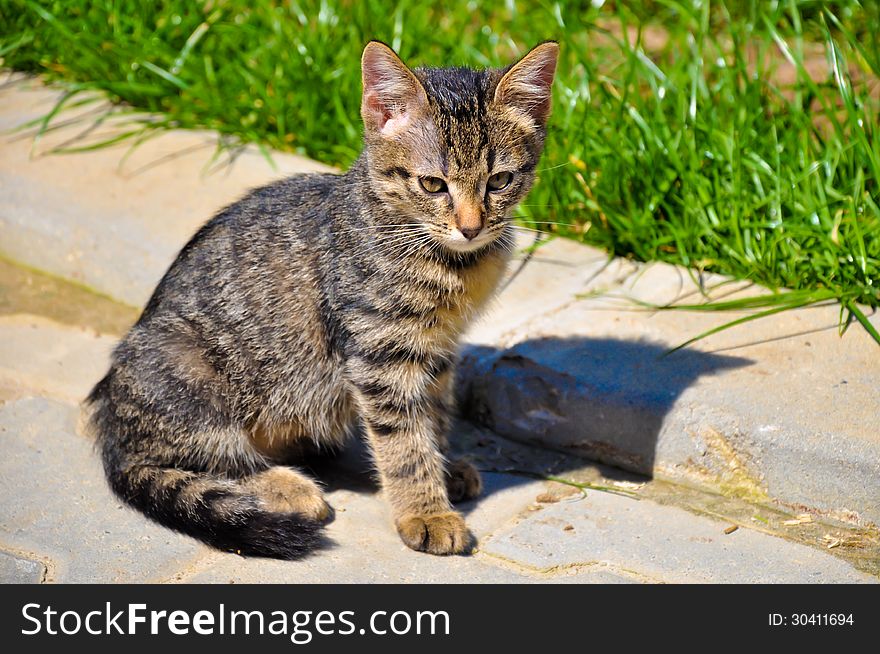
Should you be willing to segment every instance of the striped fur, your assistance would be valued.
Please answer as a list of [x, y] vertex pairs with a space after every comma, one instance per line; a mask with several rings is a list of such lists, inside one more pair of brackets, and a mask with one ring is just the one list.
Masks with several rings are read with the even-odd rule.
[[[471, 536], [450, 503], [479, 493], [479, 474], [468, 464], [443, 458], [452, 406], [456, 350], [460, 334], [491, 297], [508, 261], [512, 239], [508, 216], [530, 187], [543, 144], [549, 87], [556, 61], [556, 44], [542, 44], [509, 70], [408, 69], [388, 47], [373, 41], [363, 54], [365, 145], [361, 158], [343, 175], [299, 175], [256, 190], [209, 221], [183, 249], [161, 281], [138, 322], [115, 350], [109, 372], [94, 388], [85, 404], [113, 491], [154, 520], [220, 548], [255, 555], [294, 559], [320, 543], [320, 524], [332, 515], [316, 483], [289, 465], [305, 445], [334, 449], [360, 426], [366, 434], [401, 537], [408, 546], [442, 555], [466, 551]], [[506, 189], [490, 191], [487, 180], [499, 170], [513, 173]], [[426, 175], [444, 180], [446, 193], [428, 193], [421, 185]], [[481, 229], [473, 239], [465, 236], [460, 223], [464, 214]]]

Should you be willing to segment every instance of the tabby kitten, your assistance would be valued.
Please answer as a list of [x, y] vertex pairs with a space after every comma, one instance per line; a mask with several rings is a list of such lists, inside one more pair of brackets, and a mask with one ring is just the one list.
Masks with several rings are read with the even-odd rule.
[[138, 322], [114, 351], [110, 370], [86, 399], [89, 424], [97, 439], [110, 485], [119, 497], [157, 522], [221, 548], [247, 554], [293, 559], [318, 544], [320, 525], [332, 515], [317, 482], [287, 464], [305, 442], [334, 448], [360, 424], [365, 432], [402, 541], [411, 548], [436, 554], [465, 553], [472, 541], [464, 521], [449, 503], [477, 496], [481, 485], [478, 472], [469, 463], [444, 459], [452, 402], [453, 369], [459, 335], [495, 290], [508, 262], [512, 244], [511, 210], [530, 188], [543, 146], [558, 48], [553, 41], [541, 44], [505, 70], [409, 69], [389, 47], [373, 40], [362, 56], [364, 151], [347, 173], [297, 176], [260, 188], [215, 216], [186, 245], [159, 284]]

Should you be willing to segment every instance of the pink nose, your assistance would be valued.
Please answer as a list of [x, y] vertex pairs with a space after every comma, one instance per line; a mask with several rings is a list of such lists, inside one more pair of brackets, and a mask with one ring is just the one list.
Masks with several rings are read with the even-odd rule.
[[461, 227], [460, 231], [468, 240], [472, 240], [480, 233], [481, 229], [480, 227]]

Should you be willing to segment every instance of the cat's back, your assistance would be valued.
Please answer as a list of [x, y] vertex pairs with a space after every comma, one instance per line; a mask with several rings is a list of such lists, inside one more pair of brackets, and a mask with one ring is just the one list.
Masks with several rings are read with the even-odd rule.
[[327, 214], [338, 204], [337, 195], [343, 176], [335, 174], [301, 174], [282, 179], [252, 190], [238, 201], [228, 206], [213, 217], [181, 252], [180, 258], [185, 257], [191, 249], [230, 240], [236, 247], [236, 254], [246, 254], [249, 249], [258, 249], [263, 246], [311, 244], [320, 236], [323, 226], [327, 224]]
[[91, 392], [91, 401], [112, 393], [111, 385], [127, 387], [142, 402], [151, 397], [174, 397], [183, 386], [208, 397], [234, 414], [252, 415], [264, 404], [275, 404], [275, 389], [287, 389], [291, 375], [323, 375], [330, 355], [321, 308], [323, 297], [320, 254], [329, 228], [327, 216], [333, 212], [340, 176], [322, 174], [290, 177], [256, 189], [209, 220], [182, 249], [154, 291], [141, 316], [115, 350], [110, 374]]
[[166, 359], [170, 350], [183, 351], [198, 345], [224, 355], [232, 365], [242, 351], [251, 351], [253, 360], [262, 360], [269, 346], [283, 347], [303, 333], [304, 322], [316, 315], [315, 307], [320, 301], [319, 253], [326, 238], [327, 215], [332, 212], [341, 175], [309, 174], [290, 177], [256, 189], [219, 212], [202, 227], [182, 249], [154, 291], [139, 320], [116, 350], [116, 361], [143, 361], [144, 357]]
[[315, 251], [324, 239], [328, 215], [334, 204], [341, 176], [333, 174], [305, 174], [285, 178], [251, 191], [239, 200], [223, 209], [201, 227], [180, 252], [157, 287], [144, 312], [144, 318], [173, 307], [179, 310], [193, 302], [204, 308], [206, 302], [227, 300], [230, 294], [246, 295], [260, 285], [270, 283], [270, 277], [283, 273], [283, 278], [307, 273]]

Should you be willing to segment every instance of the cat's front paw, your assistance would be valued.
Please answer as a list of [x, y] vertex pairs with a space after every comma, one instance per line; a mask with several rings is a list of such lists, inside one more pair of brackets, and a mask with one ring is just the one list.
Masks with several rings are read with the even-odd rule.
[[449, 463], [446, 474], [446, 483], [448, 495], [451, 502], [455, 503], [475, 498], [479, 495], [482, 489], [481, 477], [477, 469], [468, 461], [461, 459]]
[[445, 512], [438, 514], [419, 516], [405, 516], [397, 520], [397, 530], [404, 543], [413, 550], [426, 552], [438, 555], [460, 554], [469, 552], [472, 547], [472, 537], [462, 517], [454, 512]]

